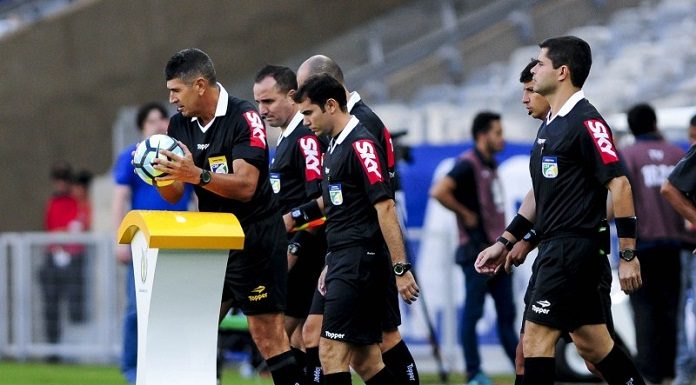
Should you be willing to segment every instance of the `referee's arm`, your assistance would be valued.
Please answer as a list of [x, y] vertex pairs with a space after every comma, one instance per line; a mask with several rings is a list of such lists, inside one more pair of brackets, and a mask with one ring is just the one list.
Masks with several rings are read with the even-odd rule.
[[[399, 263], [406, 263], [405, 247], [400, 227], [398, 222], [395, 203], [393, 199], [386, 199], [373, 204], [377, 213], [380, 228], [391, 256], [392, 264]], [[396, 276], [398, 290], [405, 302], [410, 303], [416, 300], [418, 296], [419, 289], [411, 272], [407, 271], [403, 276]]]
[[[635, 213], [631, 186], [626, 176], [620, 176], [611, 179], [606, 186], [611, 193], [614, 208], [615, 218], [635, 217]], [[637, 257], [630, 261], [626, 261], [620, 258], [619, 261], [619, 277], [621, 289], [627, 293], [631, 293], [637, 290], [642, 286], [642, 282], [640, 268], [640, 264]], [[619, 250], [635, 249], [636, 245], [636, 239], [624, 237], [619, 239]]]

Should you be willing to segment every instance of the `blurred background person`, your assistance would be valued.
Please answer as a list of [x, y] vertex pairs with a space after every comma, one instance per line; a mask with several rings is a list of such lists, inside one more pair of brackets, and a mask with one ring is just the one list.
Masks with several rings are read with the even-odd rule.
[[512, 291], [512, 274], [498, 274], [492, 277], [475, 272], [474, 264], [478, 253], [495, 242], [496, 237], [505, 229], [505, 215], [502, 186], [496, 175], [497, 164], [493, 156], [503, 150], [504, 142], [500, 115], [492, 112], [479, 112], [473, 120], [472, 131], [475, 147], [461, 155], [452, 170], [432, 187], [430, 194], [444, 206], [456, 214], [460, 243], [455, 256], [456, 262], [462, 267], [465, 278], [465, 298], [462, 323], [460, 329], [466, 367], [466, 373], [469, 385], [491, 385], [491, 380], [482, 372], [476, 325], [483, 313], [486, 294], [490, 294], [494, 299], [497, 315], [497, 331], [506, 354], [514, 366], [516, 349], [518, 339], [514, 324], [516, 312]]
[[[39, 276], [43, 301], [44, 328], [48, 344], [59, 343], [62, 329], [60, 308], [63, 300], [67, 301], [69, 321], [80, 322], [84, 320], [84, 246], [72, 244], [51, 244], [48, 249], [45, 260], [39, 271]], [[90, 221], [89, 214], [86, 218], [80, 215], [80, 205], [73, 193], [73, 176], [72, 167], [66, 162], [61, 161], [54, 164], [51, 170], [52, 195], [47, 204], [45, 219], [45, 230], [49, 232], [76, 232], [83, 231]], [[56, 356], [51, 356], [47, 359], [52, 362], [61, 360]]]
[[[128, 210], [163, 210], [186, 211], [192, 198], [192, 185], [186, 184], [184, 199], [175, 204], [170, 204], [160, 197], [156, 187], [149, 185], [134, 173], [134, 168], [132, 164], [132, 153], [138, 144], [133, 144], [121, 152], [113, 168], [113, 174], [115, 183], [112, 207], [114, 228], [117, 229]], [[137, 313], [135, 292], [134, 269], [131, 262], [131, 256], [130, 245], [117, 245], [116, 254], [118, 261], [127, 267], [126, 278], [126, 290], [127, 302], [123, 326], [122, 352], [120, 366], [122, 374], [129, 383], [134, 384], [136, 380], [137, 362]], [[143, 139], [155, 134], [166, 134], [169, 122], [169, 116], [167, 111], [160, 103], [149, 103], [140, 107], [136, 115], [136, 126], [140, 132]]]
[[628, 126], [635, 139], [635, 143], [623, 149], [621, 155], [632, 187], [636, 216], [640, 218], [636, 247], [641, 263], [642, 288], [629, 295], [634, 314], [637, 352], [636, 364], [647, 381], [658, 384], [673, 378], [676, 349], [677, 310], [680, 288], [680, 262], [681, 236], [684, 230], [683, 221], [675, 210], [660, 194], [660, 189], [667, 177], [684, 153], [682, 149], [665, 141], [658, 128], [656, 113], [650, 105], [644, 103], [633, 106], [627, 113]]

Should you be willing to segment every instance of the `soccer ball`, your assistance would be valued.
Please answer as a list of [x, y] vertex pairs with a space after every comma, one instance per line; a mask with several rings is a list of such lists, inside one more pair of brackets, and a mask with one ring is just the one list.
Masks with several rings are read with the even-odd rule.
[[167, 159], [167, 157], [159, 153], [159, 150], [167, 150], [183, 157], [184, 155], [183, 149], [179, 146], [176, 140], [166, 135], [160, 134], [155, 134], [139, 143], [136, 148], [133, 159], [133, 163], [136, 173], [142, 180], [151, 185], [164, 186], [171, 184], [173, 181], [157, 182], [154, 178], [168, 175], [167, 174], [157, 170], [153, 166], [152, 161], [156, 158]]

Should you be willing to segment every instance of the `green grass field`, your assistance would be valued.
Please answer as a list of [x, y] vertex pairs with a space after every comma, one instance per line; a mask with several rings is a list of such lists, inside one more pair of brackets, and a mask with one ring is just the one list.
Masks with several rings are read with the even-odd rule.
[[[0, 385], [127, 385], [116, 366], [98, 366], [55, 364], [0, 362]], [[222, 385], [273, 385], [270, 377], [256, 376], [252, 378], [242, 378], [236, 370], [230, 369], [224, 371]], [[435, 374], [422, 374], [420, 383], [424, 385], [433, 384], [440, 384]], [[497, 376], [493, 378], [496, 385], [508, 385], [513, 383], [513, 376]], [[464, 380], [462, 374], [455, 374], [450, 377], [449, 384], [462, 384]], [[356, 384], [363, 383], [356, 377], [352, 383]]]

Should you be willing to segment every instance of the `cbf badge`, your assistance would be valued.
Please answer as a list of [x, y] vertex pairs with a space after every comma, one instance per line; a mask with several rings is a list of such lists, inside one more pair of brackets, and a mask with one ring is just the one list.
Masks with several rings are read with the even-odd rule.
[[546, 178], [556, 178], [559, 172], [558, 167], [557, 157], [547, 156], [542, 156], [542, 175]]
[[333, 184], [329, 185], [329, 194], [332, 204], [336, 206], [340, 205], [343, 203], [343, 199], [341, 187], [341, 184]]
[[210, 168], [213, 173], [222, 174], [228, 174], [229, 170], [226, 158], [223, 154], [223, 156], [211, 157], [209, 159]]
[[280, 174], [278, 173], [271, 173], [269, 174], [271, 186], [274, 193], [277, 194], [280, 192], [281, 187], [281, 183]]

